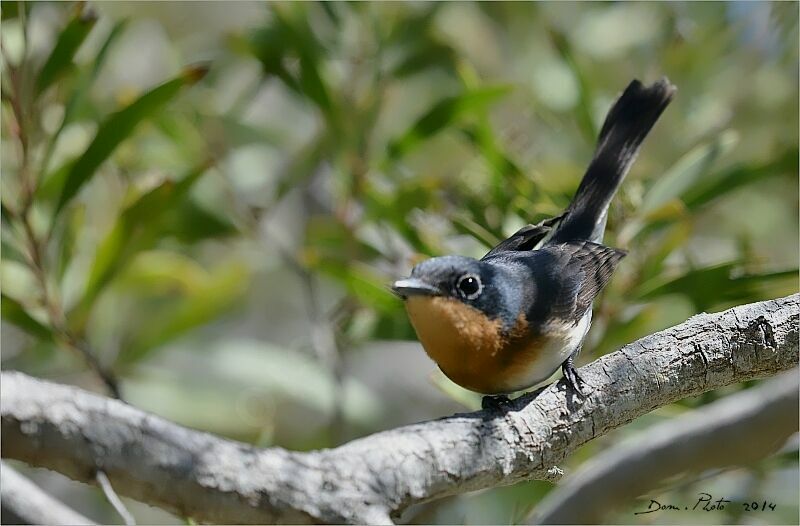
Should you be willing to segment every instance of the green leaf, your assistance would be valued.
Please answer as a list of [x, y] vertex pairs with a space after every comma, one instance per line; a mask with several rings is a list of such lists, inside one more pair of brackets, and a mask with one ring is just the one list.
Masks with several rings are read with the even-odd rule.
[[509, 92], [511, 88], [504, 86], [498, 86], [474, 90], [460, 95], [446, 98], [438, 102], [427, 112], [407, 131], [399, 138], [389, 143], [388, 154], [390, 159], [396, 159], [406, 154], [423, 141], [440, 131], [452, 123], [457, 121], [467, 114], [481, 110], [497, 100]]
[[129, 23], [128, 19], [123, 19], [116, 22], [97, 54], [91, 68], [91, 79], [94, 80], [97, 76], [105, 61], [112, 46], [120, 36], [128, 24]]
[[185, 293], [199, 287], [208, 280], [209, 273], [197, 262], [186, 254], [165, 250], [154, 249], [142, 253], [137, 256], [119, 277], [119, 283], [121, 287], [136, 290], [142, 295], [150, 293], [154, 291], [160, 294], [167, 292], [172, 293], [177, 291]]
[[286, 139], [276, 130], [269, 129], [260, 127], [243, 121], [234, 115], [226, 114], [219, 115], [203, 115], [203, 119], [211, 125], [218, 126], [226, 144], [232, 148], [254, 144], [266, 145], [275, 144], [284, 144]]
[[343, 285], [348, 292], [363, 303], [383, 312], [392, 312], [397, 310], [399, 304], [396, 297], [391, 294], [388, 286], [389, 280], [384, 276], [379, 275], [375, 270], [365, 264], [356, 263], [348, 264], [327, 260], [323, 260], [318, 267], [319, 271], [333, 278]]
[[14, 221], [13, 219], [15, 215], [12, 211], [6, 204], [5, 202], [0, 202], [0, 216], [3, 222], [6, 226], [10, 226]]
[[[101, 47], [90, 69], [80, 74], [75, 85], [70, 91], [69, 98], [65, 106], [63, 118], [56, 132], [49, 137], [47, 148], [42, 160], [40, 173], [46, 173], [49, 167], [50, 160], [59, 137], [68, 124], [74, 121], [79, 110], [86, 100], [92, 83], [96, 78], [112, 45], [120, 35], [127, 24], [127, 19], [116, 23]], [[55, 200], [55, 196], [62, 187], [67, 174], [66, 167], [63, 172], [56, 171], [57, 178], [52, 176], [46, 179], [44, 184], [37, 189], [37, 197], [44, 197]]]
[[283, 197], [289, 192], [303, 184], [306, 181], [315, 173], [315, 169], [324, 158], [328, 155], [331, 148], [330, 143], [330, 134], [324, 133], [319, 133], [308, 141], [291, 160], [285, 170], [284, 170], [278, 183], [275, 195], [275, 203]]
[[190, 199], [186, 199], [174, 206], [165, 217], [163, 229], [165, 234], [172, 235], [182, 242], [191, 244], [206, 239], [230, 236], [238, 232], [236, 226], [229, 221], [203, 208]]
[[169, 223], [164, 219], [183, 203], [191, 187], [208, 168], [208, 163], [201, 163], [176, 183], [172, 181], [165, 181], [139, 197], [122, 212], [111, 230], [100, 244], [90, 271], [85, 290], [80, 302], [69, 314], [70, 325], [74, 328], [82, 328], [98, 295], [117, 273], [138, 253], [153, 247]]
[[19, 11], [19, 0], [3, 0], [0, 3], [0, 9], [2, 12], [2, 20], [12, 19], [18, 17]]
[[518, 196], [524, 196], [528, 200], [535, 200], [538, 196], [538, 192], [529, 183], [529, 178], [522, 170], [503, 150], [497, 142], [496, 135], [492, 129], [487, 116], [484, 115], [475, 126], [466, 126], [461, 130], [469, 140], [478, 148], [491, 169], [492, 199], [496, 205], [506, 207], [511, 200]]
[[54, 47], [36, 79], [35, 88], [35, 95], [38, 96], [54, 83], [61, 76], [72, 67], [74, 55], [82, 44], [97, 21], [96, 15], [90, 10], [81, 9], [60, 34]]
[[598, 133], [597, 127], [594, 122], [593, 115], [593, 96], [591, 84], [583, 70], [578, 64], [576, 60], [570, 43], [565, 35], [557, 29], [551, 27], [548, 32], [551, 42], [567, 65], [569, 66], [578, 82], [579, 92], [579, 103], [577, 109], [577, 113], [578, 123], [585, 138], [589, 143], [594, 144]]
[[[749, 302], [774, 295], [797, 290], [798, 268], [784, 271], [757, 273], [737, 273], [740, 262], [731, 262], [723, 264], [692, 270], [677, 278], [664, 280], [659, 278], [643, 283], [635, 293], [641, 299], [647, 300], [668, 294], [681, 294], [689, 298], [699, 311], [706, 311], [717, 305], [731, 305], [744, 302]], [[778, 293], [769, 289], [778, 285]], [[780, 287], [783, 282], [787, 287]]]
[[691, 222], [687, 220], [676, 222], [667, 227], [662, 231], [652, 233], [647, 244], [642, 246], [643, 257], [639, 267], [640, 281], [657, 278], [663, 271], [664, 264], [668, 257], [676, 250], [684, 246], [690, 237], [691, 233]]
[[157, 307], [150, 309], [146, 324], [137, 329], [132, 339], [121, 354], [121, 360], [128, 363], [142, 359], [151, 350], [195, 328], [210, 322], [235, 305], [246, 289], [247, 279], [247, 269], [237, 263], [223, 267], [211, 274], [204, 280], [196, 283], [182, 295], [162, 303]]
[[502, 239], [481, 225], [475, 222], [469, 214], [459, 214], [451, 218], [453, 225], [458, 232], [470, 235], [478, 240], [488, 248], [492, 247], [499, 243]]
[[22, 250], [11, 240], [9, 239], [10, 235], [4, 233], [0, 238], [0, 255], [3, 261], [14, 261], [26, 265], [30, 264], [28, 258], [24, 255]]
[[309, 53], [303, 52], [300, 57], [300, 62], [301, 72], [299, 82], [304, 94], [313, 101], [329, 118], [333, 118], [335, 113], [334, 109], [334, 105], [327, 88], [319, 72], [319, 67], [315, 56]]
[[0, 310], [2, 313], [2, 318], [35, 337], [42, 339], [51, 339], [53, 335], [51, 330], [46, 326], [31, 316], [20, 303], [4, 294], [1, 297]]
[[333, 24], [337, 27], [341, 25], [342, 20], [342, 16], [338, 13], [337, 8], [341, 6], [346, 7], [345, 3], [338, 4], [330, 2], [321, 2], [315, 5], [317, 5], [322, 8], [322, 10]]
[[[332, 127], [338, 129], [338, 113], [329, 89], [321, 75], [320, 58], [325, 54], [325, 48], [318, 41], [308, 22], [305, 10], [293, 5], [281, 7], [272, 10], [273, 19], [270, 25], [254, 32], [250, 40], [251, 50], [261, 62], [264, 72], [275, 75], [297, 94], [311, 101], [318, 107]], [[284, 59], [288, 56], [299, 59], [299, 75], [289, 71], [284, 65]]]
[[693, 149], [678, 160], [664, 175], [660, 177], [647, 193], [639, 210], [643, 216], [652, 213], [673, 199], [679, 198], [692, 187], [700, 178], [705, 176], [716, 161], [731, 151], [738, 141], [738, 134], [732, 130], [727, 130], [719, 135], [711, 142]]
[[392, 69], [391, 74], [392, 78], [401, 79], [414, 75], [428, 69], [437, 67], [446, 72], [454, 72], [457, 56], [453, 49], [448, 45], [440, 43], [429, 38], [424, 40], [416, 41], [403, 59]]
[[177, 77], [151, 90], [125, 108], [109, 116], [99, 127], [95, 138], [84, 153], [68, 170], [56, 208], [56, 214], [69, 202], [122, 141], [129, 137], [137, 125], [142, 121], [154, 115], [186, 86], [196, 83], [207, 73], [206, 66], [189, 67]]
[[368, 243], [358, 239], [354, 231], [344, 224], [325, 215], [326, 216], [312, 216], [307, 220], [305, 235], [305, 248], [302, 255], [304, 261], [311, 264], [324, 260], [336, 261], [345, 264], [353, 260], [365, 261], [374, 259], [381, 256], [380, 252]]
[[64, 231], [60, 239], [60, 250], [56, 272], [59, 278], [63, 276], [71, 261], [75, 250], [79, 234], [85, 227], [85, 215], [86, 210], [84, 206], [78, 206], [71, 211], [64, 227]]
[[685, 194], [684, 201], [688, 208], [695, 209], [712, 201], [738, 188], [766, 178], [786, 174], [798, 174], [798, 148], [791, 148], [778, 157], [765, 163], [741, 165], [705, 176], [690, 188]]

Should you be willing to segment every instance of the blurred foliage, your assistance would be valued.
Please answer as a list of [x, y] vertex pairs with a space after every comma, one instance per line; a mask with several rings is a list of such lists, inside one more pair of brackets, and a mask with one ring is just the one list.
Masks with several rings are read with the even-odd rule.
[[[478, 400], [437, 375], [418, 347], [380, 354], [373, 342], [415, 340], [401, 305], [386, 286], [425, 256], [458, 253], [477, 257], [520, 226], [558, 213], [569, 201], [592, 154], [596, 131], [614, 97], [634, 77], [649, 82], [665, 74], [680, 88], [676, 99], [659, 122], [612, 207], [606, 242], [630, 252], [597, 306], [584, 361], [697, 313], [797, 292], [798, 194], [797, 5], [793, 3], [576, 4], [572, 3], [203, 3], [189, 8], [177, 3], [52, 4], [2, 1], [2, 269], [3, 366], [100, 388], [91, 369], [113, 370], [127, 400], [178, 421], [263, 445], [280, 444], [297, 449], [334, 445], [343, 439], [454, 409], [436, 403], [443, 395], [470, 406]], [[549, 487], [541, 482], [428, 505], [406, 519], [419, 522], [518, 522]], [[718, 397], [713, 393], [659, 410], [619, 434]], [[573, 462], [582, 462], [604, 443], [602, 439], [586, 446]], [[776, 522], [796, 519], [796, 502], [777, 516]], [[797, 465], [796, 458], [770, 467], [772, 473]], [[87, 367], [86, 350], [100, 363]]]

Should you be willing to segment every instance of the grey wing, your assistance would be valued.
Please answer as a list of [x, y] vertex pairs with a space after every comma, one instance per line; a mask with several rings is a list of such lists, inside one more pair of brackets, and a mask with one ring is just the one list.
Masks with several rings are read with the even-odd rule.
[[485, 259], [503, 252], [522, 251], [528, 251], [536, 249], [549, 239], [554, 229], [559, 223], [563, 216], [562, 215], [546, 219], [534, 225], [530, 224], [521, 228], [508, 238], [504, 240], [494, 247], [482, 258]]
[[591, 307], [594, 299], [609, 281], [619, 261], [626, 255], [625, 251], [586, 241], [547, 246], [544, 250], [556, 252], [558, 263], [554, 269], [558, 274], [552, 275], [552, 280], [558, 284], [553, 291], [550, 316], [577, 322]]

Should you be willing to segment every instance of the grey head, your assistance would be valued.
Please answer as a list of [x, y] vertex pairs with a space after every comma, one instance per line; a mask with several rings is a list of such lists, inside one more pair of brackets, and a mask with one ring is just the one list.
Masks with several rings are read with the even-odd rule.
[[482, 311], [490, 319], [501, 319], [507, 327], [514, 324], [519, 313], [519, 295], [513, 284], [520, 282], [508, 274], [508, 269], [482, 261], [462, 256], [444, 256], [427, 259], [413, 268], [410, 277], [396, 281], [392, 287], [393, 291], [404, 299], [414, 296], [437, 296], [451, 298]]

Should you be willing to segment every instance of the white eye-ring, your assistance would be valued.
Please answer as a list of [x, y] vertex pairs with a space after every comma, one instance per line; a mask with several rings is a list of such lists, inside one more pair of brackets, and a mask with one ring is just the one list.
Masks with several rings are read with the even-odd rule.
[[468, 274], [459, 278], [456, 286], [459, 293], [462, 297], [468, 300], [476, 299], [482, 293], [483, 285], [479, 277], [473, 274]]

